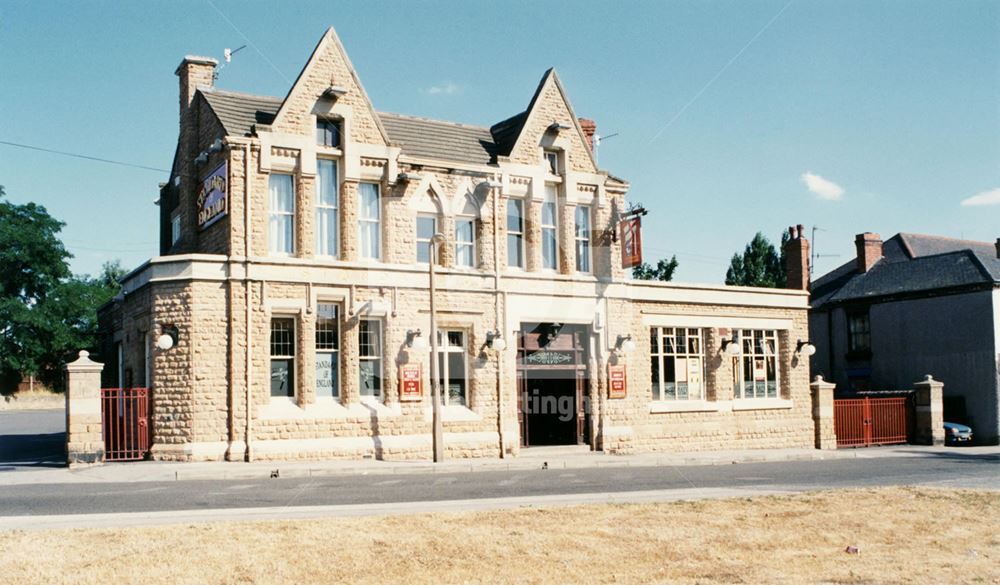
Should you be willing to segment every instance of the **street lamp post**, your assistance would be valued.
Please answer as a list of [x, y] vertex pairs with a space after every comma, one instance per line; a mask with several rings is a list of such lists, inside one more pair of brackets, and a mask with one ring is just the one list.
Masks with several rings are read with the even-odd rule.
[[429, 243], [429, 277], [430, 299], [430, 314], [431, 324], [430, 329], [431, 345], [430, 368], [432, 395], [432, 433], [433, 459], [435, 463], [443, 461], [444, 457], [443, 432], [443, 426], [441, 418], [441, 391], [438, 370], [438, 343], [435, 301], [436, 294], [435, 281], [435, 266], [438, 260], [440, 247], [445, 241], [444, 235], [440, 233], [435, 233]]

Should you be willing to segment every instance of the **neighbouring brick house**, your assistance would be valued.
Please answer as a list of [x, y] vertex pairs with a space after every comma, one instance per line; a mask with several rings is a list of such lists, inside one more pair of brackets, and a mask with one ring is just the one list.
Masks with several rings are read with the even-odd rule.
[[[630, 184], [598, 168], [592, 152], [593, 121], [578, 119], [554, 70], [546, 72], [525, 111], [487, 128], [376, 111], [332, 28], [325, 34], [287, 95], [278, 99], [215, 89], [213, 59], [187, 56], [175, 72], [180, 77], [180, 130], [173, 169], [159, 196], [161, 253], [128, 275], [121, 296], [101, 310], [105, 386], [151, 386], [153, 458], [183, 460], [310, 457], [428, 457], [431, 449], [429, 354], [419, 341], [430, 335], [428, 245], [436, 231], [444, 235], [436, 284], [446, 456], [503, 456], [537, 444], [581, 444], [611, 452], [813, 446], [814, 438], [807, 363], [795, 350], [807, 336], [807, 292], [633, 281], [626, 278], [617, 223]], [[799, 237], [790, 243], [800, 288], [805, 289], [807, 242]], [[160, 350], [153, 343], [165, 331], [176, 331], [176, 345]]]
[[878, 234], [864, 233], [856, 236], [857, 257], [813, 282], [810, 317], [810, 336], [817, 349], [813, 359], [813, 371], [836, 383], [839, 391], [905, 389], [929, 373], [944, 384], [944, 420], [970, 424], [979, 441], [996, 444], [1000, 430], [1000, 239], [995, 243], [970, 241], [902, 232], [883, 242]]

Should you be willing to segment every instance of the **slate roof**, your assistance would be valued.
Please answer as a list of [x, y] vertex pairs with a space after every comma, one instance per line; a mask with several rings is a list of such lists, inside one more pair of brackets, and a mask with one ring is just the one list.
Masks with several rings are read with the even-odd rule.
[[235, 136], [250, 136], [253, 124], [270, 124], [283, 101], [279, 98], [218, 90], [213, 89], [208, 91], [203, 90], [199, 91], [220, 121], [228, 135]]
[[1000, 264], [994, 244], [916, 234], [900, 233], [883, 243], [883, 257], [866, 273], [857, 272], [855, 259], [848, 262], [813, 282], [811, 288], [811, 303], [814, 309], [826, 305], [911, 294], [929, 294], [966, 288], [1000, 286]]

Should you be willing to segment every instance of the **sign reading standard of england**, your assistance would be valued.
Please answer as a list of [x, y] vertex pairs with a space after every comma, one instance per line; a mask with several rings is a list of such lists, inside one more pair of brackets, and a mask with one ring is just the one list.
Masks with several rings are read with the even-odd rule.
[[197, 199], [198, 209], [198, 224], [200, 229], [205, 229], [226, 215], [228, 211], [228, 170], [227, 163], [224, 162], [205, 178], [200, 188]]

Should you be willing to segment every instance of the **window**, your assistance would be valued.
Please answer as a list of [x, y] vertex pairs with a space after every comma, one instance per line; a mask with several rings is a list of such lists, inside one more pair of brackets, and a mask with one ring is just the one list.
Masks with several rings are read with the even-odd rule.
[[863, 354], [871, 351], [870, 325], [869, 312], [866, 310], [862, 312], [857, 312], [849, 314], [848, 321], [848, 352], [854, 354]]
[[416, 257], [418, 263], [430, 263], [430, 247], [431, 239], [437, 231], [437, 220], [435, 216], [425, 215], [419, 215], [416, 220]]
[[574, 236], [576, 256], [576, 272], [587, 273], [591, 272], [591, 245], [590, 208], [585, 206], [578, 205], [575, 211], [575, 227]]
[[360, 255], [361, 259], [377, 260], [381, 258], [381, 222], [379, 185], [371, 183], [360, 183], [358, 187], [360, 203], [359, 219]]
[[340, 128], [337, 121], [322, 119], [317, 119], [316, 130], [316, 139], [317, 145], [338, 148], [340, 147]]
[[359, 345], [360, 393], [362, 397], [380, 397], [382, 393], [382, 325], [379, 320], [363, 319], [359, 323]]
[[514, 267], [523, 268], [524, 264], [524, 247], [523, 243], [524, 235], [523, 201], [518, 199], [508, 199], [507, 206], [507, 263], [509, 267]]
[[704, 400], [704, 350], [702, 329], [696, 328], [653, 327], [650, 332], [651, 374], [652, 400]]
[[270, 339], [271, 373], [271, 397], [294, 397], [294, 391], [295, 326], [293, 318], [272, 318], [271, 322]]
[[456, 266], [472, 268], [476, 266], [475, 253], [475, 219], [461, 217], [456, 219], [455, 226], [455, 248]]
[[315, 337], [316, 363], [316, 397], [339, 398], [339, 309], [337, 305], [320, 303], [317, 308], [317, 317]]
[[736, 330], [734, 341], [739, 344], [741, 351], [737, 359], [736, 399], [768, 398], [778, 398], [777, 343], [777, 332], [772, 330]]
[[547, 172], [553, 175], [559, 175], [559, 168], [558, 153], [553, 151], [544, 151], [544, 159]]
[[317, 164], [316, 215], [316, 254], [322, 256], [329, 256], [336, 257], [338, 253], [338, 219], [339, 197], [337, 162], [329, 159], [319, 159]]
[[179, 212], [176, 212], [171, 218], [171, 245], [175, 244], [180, 240], [181, 232], [181, 220]]
[[272, 254], [292, 254], [294, 250], [294, 212], [295, 208], [294, 183], [292, 175], [286, 174], [271, 174], [269, 180], [269, 249]]
[[450, 331], [438, 331], [438, 369], [442, 400], [444, 405], [467, 405], [467, 387], [466, 334], [462, 331], [448, 330]]
[[542, 206], [541, 229], [543, 269], [556, 270], [558, 266], [558, 240], [557, 217], [557, 200], [556, 187], [548, 184]]

